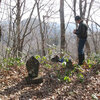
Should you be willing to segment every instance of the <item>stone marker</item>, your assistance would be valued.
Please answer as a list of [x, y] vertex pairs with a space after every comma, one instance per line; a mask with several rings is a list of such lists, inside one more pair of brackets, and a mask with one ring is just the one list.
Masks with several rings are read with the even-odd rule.
[[26, 78], [27, 83], [30, 84], [35, 84], [42, 83], [43, 82], [43, 78], [42, 77], [38, 77], [39, 67], [40, 64], [38, 60], [33, 56], [29, 58], [26, 63], [27, 73], [28, 71], [28, 76]]

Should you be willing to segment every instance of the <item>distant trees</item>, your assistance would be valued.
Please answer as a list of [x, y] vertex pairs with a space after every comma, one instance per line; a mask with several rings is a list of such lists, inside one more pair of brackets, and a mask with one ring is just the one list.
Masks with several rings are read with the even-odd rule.
[[[32, 23], [31, 20], [31, 18], [33, 14], [33, 12], [35, 8], [35, 4], [36, 5], [34, 2], [32, 9], [30, 11], [29, 17], [26, 21], [23, 27], [22, 24], [22, 18], [25, 13], [26, 15], [25, 7], [26, 9], [26, 0], [16, 0], [16, 2], [12, 0], [8, 0], [10, 1], [6, 1], [4, 2], [7, 8], [7, 15], [8, 13], [7, 17], [9, 18], [6, 19], [8, 24], [7, 23], [7, 27], [3, 27], [7, 29], [6, 30], [2, 29], [5, 31], [8, 31], [6, 32], [2, 32], [4, 33], [4, 37], [8, 37], [6, 38], [8, 39], [4, 40], [7, 45], [8, 49], [10, 46], [12, 53], [12, 55], [16, 57], [16, 56], [20, 56], [20, 57], [22, 56], [23, 48], [25, 44], [25, 42], [28, 42], [24, 40], [26, 39], [26, 37], [32, 33], [33, 29], [33, 27], [32, 27], [34, 23], [34, 20]], [[30, 22], [33, 24], [30, 27]], [[13, 1], [13, 6], [12, 4]], [[5, 55], [6, 57], [6, 54]]]
[[[70, 47], [76, 48], [75, 43], [71, 43], [74, 42], [70, 40], [72, 39], [76, 41], [73, 35], [72, 31], [73, 27], [72, 26], [70, 31], [69, 28], [69, 27], [71, 24], [75, 24], [77, 29], [78, 25], [73, 22], [74, 21], [73, 19], [76, 15], [80, 15], [86, 22], [89, 28], [89, 39], [90, 37], [94, 47], [96, 53], [98, 51], [99, 39], [96, 34], [99, 33], [98, 27], [100, 27], [99, 22], [96, 22], [92, 17], [99, 9], [99, 8], [93, 11], [92, 11], [95, 3], [96, 3], [100, 2], [99, 0], [59, 0], [59, 4], [57, 0], [36, 0], [32, 1], [30, 0], [31, 4], [31, 8], [29, 8], [27, 4], [28, 2], [28, 0], [4, 0], [6, 1], [2, 1], [0, 10], [2, 10], [2, 13], [0, 14], [7, 16], [3, 19], [6, 20], [7, 20], [7, 24], [4, 25], [4, 27], [1, 23], [0, 28], [0, 38], [2, 34], [4, 45], [5, 43], [7, 48], [11, 48], [11, 52], [13, 56], [20, 56], [20, 58], [24, 52], [26, 56], [25, 59], [27, 59], [27, 56], [34, 53], [34, 54], [38, 54], [44, 56], [47, 54], [48, 50], [48, 45], [52, 45], [55, 44], [59, 49], [60, 47], [59, 51], [65, 50], [67, 51]], [[91, 45], [90, 40], [89, 40], [86, 45], [87, 51], [89, 51], [90, 53]], [[60, 25], [59, 22], [53, 22], [54, 21], [58, 19], [58, 21], [60, 21]], [[0, 20], [2, 24], [2, 18], [5, 16], [2, 16], [1, 20]], [[5, 10], [3, 7], [2, 9], [2, 5], [5, 6]], [[27, 19], [24, 19], [25, 16], [27, 16]], [[2, 55], [6, 55], [7, 52], [4, 53], [6, 54], [2, 54]], [[63, 6], [67, 3], [66, 7]], [[95, 30], [93, 26], [97, 27], [95, 28]], [[71, 54], [73, 50], [71, 51], [70, 49], [71, 53], [70, 51]], [[73, 54], [76, 54], [76, 50], [75, 53]], [[28, 15], [25, 14], [29, 13], [28, 14]], [[1, 50], [4, 51], [4, 49]], [[50, 18], [50, 22], [49, 20]]]
[[[27, 7], [26, 2], [28, 1], [24, 0], [16, 0], [16, 2], [12, 0], [9, 0], [4, 2], [7, 8], [7, 23], [8, 21], [7, 27], [3, 27], [6, 28], [7, 28], [7, 32], [2, 32], [4, 33], [4, 40], [8, 48], [10, 47], [12, 52], [12, 55], [16, 57], [16, 56], [20, 56], [21, 57], [23, 53], [24, 50], [26, 54], [26, 52], [29, 53], [25, 55], [28, 55], [32, 50], [32, 49], [34, 46], [32, 48], [32, 43], [30, 42], [36, 42], [34, 50], [35, 49], [37, 48], [40, 53], [38, 54], [45, 56], [46, 54], [46, 46], [45, 42], [46, 36], [43, 36], [49, 34], [50, 31], [52, 27], [50, 25], [50, 30], [48, 29], [46, 27], [45, 19], [48, 19], [49, 15], [48, 17], [48, 13], [50, 16], [56, 12], [54, 11], [53, 13], [53, 2], [55, 1], [49, 0], [46, 2], [39, 0], [37, 0], [33, 1], [33, 7], [30, 9], [26, 10]], [[28, 12], [28, 17], [25, 21], [23, 25], [22, 17]], [[47, 7], [48, 5], [48, 10], [47, 8], [45, 12], [44, 10], [44, 8]], [[41, 15], [41, 12], [44, 11], [44, 15]], [[45, 18], [44, 17], [42, 21], [42, 17], [44, 16], [47, 16], [47, 18]], [[36, 11], [37, 8], [37, 13], [35, 12], [34, 14], [34, 10]], [[36, 40], [36, 41], [33, 40], [33, 37]], [[5, 38], [6, 36], [7, 38], [6, 40]], [[34, 17], [34, 18], [31, 17], [35, 16]], [[44, 33], [45, 31], [45, 35]], [[32, 4], [31, 5], [32, 7]], [[34, 34], [36, 35], [33, 35]], [[26, 46], [28, 47], [25, 47]]]

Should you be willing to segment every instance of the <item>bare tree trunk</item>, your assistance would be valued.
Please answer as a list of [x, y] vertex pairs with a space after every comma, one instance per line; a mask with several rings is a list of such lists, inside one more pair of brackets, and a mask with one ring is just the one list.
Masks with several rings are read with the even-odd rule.
[[44, 41], [44, 34], [42, 30], [42, 26], [41, 21], [39, 8], [39, 2], [38, 4], [37, 0], [35, 0], [37, 5], [37, 10], [39, 22], [40, 28], [41, 40], [42, 45], [41, 43], [42, 49], [42, 55], [45, 56], [47, 54], [45, 54]]
[[94, 26], [92, 21], [91, 28], [89, 28], [91, 33], [91, 35], [90, 35], [92, 39], [94, 47], [95, 53], [98, 53], [98, 49], [99, 51], [98, 46], [99, 48], [98, 39], [98, 35], [97, 37], [98, 33], [95, 33], [94, 30], [93, 26]]
[[37, 48], [38, 54], [40, 49], [39, 48], [39, 41], [37, 35], [36, 38]]
[[92, 3], [93, 5], [94, 0], [91, 0], [88, 11], [88, 13], [86, 21], [87, 25], [88, 25], [89, 18], [91, 9], [92, 7]]
[[[79, 2], [80, 14], [81, 18], [84, 19], [87, 6], [87, 0], [79, 0]], [[85, 2], [84, 4], [83, 6], [83, 2]]]
[[64, 13], [64, 0], [60, 0], [60, 23], [61, 35], [61, 50], [65, 50], [65, 43], [66, 45], [65, 36], [65, 26]]
[[[90, 13], [92, 6], [92, 5], [94, 1], [95, 0], [91, 0], [88, 11], [87, 20], [86, 18], [87, 27], [88, 25], [88, 24]], [[91, 52], [90, 46], [88, 40], [86, 43], [86, 48], [87, 54], [88, 56]]]
[[[76, 4], [77, 0], [73, 0], [74, 11], [73, 9], [74, 13], [74, 19], [76, 16]], [[77, 36], [76, 43], [77, 50], [76, 55], [76, 61], [78, 58], [78, 42], [79, 40]], [[75, 22], [76, 26], [76, 30], [78, 28], [78, 24], [76, 23]]]
[[20, 51], [21, 53], [20, 47], [20, 43], [21, 45], [20, 41], [21, 43], [20, 38], [20, 26], [21, 16], [20, 15], [21, 11], [20, 0], [17, 0], [17, 9], [16, 22], [16, 27], [17, 39], [17, 46], [18, 56], [22, 56], [21, 55]]
[[11, 7], [11, 0], [10, 1], [10, 8], [9, 6], [10, 10], [10, 14], [9, 18], [10, 16], [9, 21], [9, 29], [8, 38], [7, 47], [11, 46], [10, 45], [11, 33], [12, 27], [11, 23], [12, 21], [12, 17], [11, 10], [12, 12]]
[[2, 32], [1, 25], [0, 28], [0, 42], [1, 40]]

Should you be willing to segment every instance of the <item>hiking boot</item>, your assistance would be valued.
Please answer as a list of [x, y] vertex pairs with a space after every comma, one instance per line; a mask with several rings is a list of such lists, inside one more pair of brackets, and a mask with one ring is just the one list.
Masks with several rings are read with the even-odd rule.
[[84, 54], [80, 54], [82, 55], [78, 55], [79, 62], [78, 65], [83, 65], [84, 59], [85, 59]]

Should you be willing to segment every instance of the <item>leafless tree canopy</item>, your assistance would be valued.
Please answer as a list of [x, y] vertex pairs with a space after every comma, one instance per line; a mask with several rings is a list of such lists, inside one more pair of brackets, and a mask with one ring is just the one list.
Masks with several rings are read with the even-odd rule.
[[[40, 54], [38, 55], [44, 56], [48, 55], [49, 51], [49, 49], [53, 47], [55, 45], [58, 53], [62, 50], [63, 50], [70, 53], [72, 57], [76, 57], [77, 51], [77, 39], [75, 35], [73, 33], [73, 29], [77, 28], [77, 24], [75, 23], [74, 18], [76, 15], [80, 15], [88, 26], [88, 40], [86, 46], [86, 51], [90, 53], [90, 52], [94, 52], [96, 53], [100, 51], [100, 22], [100, 15], [100, 4], [99, 6], [100, 2], [99, 0], [59, 0], [59, 3], [58, 0], [37, 0], [33, 1], [29, 0], [6, 0], [2, 1], [0, 0], [1, 4], [0, 5], [0, 14], [1, 12], [0, 19], [0, 35], [1, 41], [0, 45], [2, 49], [1, 49], [0, 53], [1, 57], [15, 56], [19, 56], [25, 58], [23, 59], [27, 59], [27, 57], [31, 55], [35, 55]], [[12, 49], [11, 50], [11, 54], [8, 54], [6, 49], [8, 48]]]

